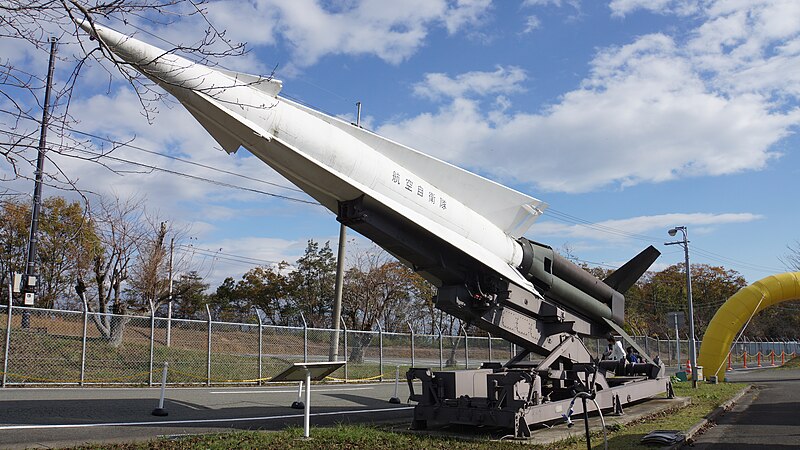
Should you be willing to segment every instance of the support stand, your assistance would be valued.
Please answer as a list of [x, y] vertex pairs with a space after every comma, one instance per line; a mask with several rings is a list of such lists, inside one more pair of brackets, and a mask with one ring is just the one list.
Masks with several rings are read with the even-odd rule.
[[270, 382], [287, 382], [300, 381], [300, 390], [305, 383], [305, 398], [302, 403], [299, 399], [291, 405], [295, 409], [304, 408], [303, 425], [304, 423], [304, 438], [310, 438], [310, 394], [312, 381], [320, 381], [346, 364], [343, 360], [342, 362], [324, 362], [302, 363], [295, 363], [271, 379]]

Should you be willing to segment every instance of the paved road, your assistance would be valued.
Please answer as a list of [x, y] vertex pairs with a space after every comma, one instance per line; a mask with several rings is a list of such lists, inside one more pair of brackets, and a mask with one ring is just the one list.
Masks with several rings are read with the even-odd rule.
[[[156, 417], [150, 414], [158, 404], [159, 390], [154, 388], [62, 388], [58, 389], [10, 388], [0, 390], [0, 448], [47, 448], [77, 445], [88, 442], [126, 442], [151, 439], [158, 436], [192, 434], [227, 431], [234, 429], [282, 429], [289, 425], [302, 426], [302, 410], [291, 409], [290, 405], [297, 397], [297, 385], [290, 386], [205, 388], [175, 388], [167, 390], [165, 408], [170, 416]], [[346, 422], [372, 423], [386, 421], [411, 421], [411, 408], [406, 405], [393, 405], [387, 402], [393, 394], [394, 384], [372, 384], [368, 385], [333, 385], [313, 386], [311, 391], [312, 425], [327, 425]], [[401, 385], [398, 396], [404, 401], [408, 396], [408, 387]]]
[[735, 450], [740, 449], [756, 450], [761, 449], [800, 449], [800, 369], [761, 369], [759, 370], [739, 370], [729, 373], [727, 380], [754, 384], [754, 388], [739, 401], [732, 409], [718, 418], [717, 425], [696, 438], [694, 449], [714, 449]]

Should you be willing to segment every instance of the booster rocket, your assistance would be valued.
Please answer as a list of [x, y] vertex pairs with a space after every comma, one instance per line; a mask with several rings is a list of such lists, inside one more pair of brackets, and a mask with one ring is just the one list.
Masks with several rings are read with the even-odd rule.
[[175, 97], [187, 109], [225, 151], [232, 154], [242, 146], [335, 214], [339, 221], [361, 233], [440, 288], [451, 286], [466, 286], [469, 301], [490, 305], [502, 300], [510, 285], [526, 293], [532, 300], [550, 302], [596, 324], [608, 320], [623, 324], [624, 293], [660, 254], [651, 246], [603, 282], [554, 252], [550, 247], [521, 237], [547, 207], [542, 201], [279, 95], [283, 84], [276, 79], [204, 66], [107, 28], [83, 22], [79, 25], [119, 57]]

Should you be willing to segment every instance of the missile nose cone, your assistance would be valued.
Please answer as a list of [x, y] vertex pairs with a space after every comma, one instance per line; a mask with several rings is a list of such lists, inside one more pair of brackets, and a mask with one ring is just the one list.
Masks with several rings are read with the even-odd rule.
[[79, 27], [87, 32], [92, 37], [101, 41], [107, 49], [124, 62], [132, 65], [140, 72], [180, 99], [179, 91], [195, 89], [202, 85], [205, 77], [212, 73], [212, 70], [169, 52], [118, 32], [113, 29], [90, 23], [87, 19], [76, 23]]
[[91, 24], [88, 19], [76, 19], [75, 21], [76, 25], [82, 29], [87, 33], [93, 38], [96, 36], [94, 36], [94, 32], [92, 29]]
[[113, 30], [91, 22], [87, 19], [76, 20], [76, 24], [89, 35], [91, 40], [100, 39], [104, 43], [112, 50], [116, 52], [118, 46], [123, 42], [130, 40], [134, 42], [140, 42]]

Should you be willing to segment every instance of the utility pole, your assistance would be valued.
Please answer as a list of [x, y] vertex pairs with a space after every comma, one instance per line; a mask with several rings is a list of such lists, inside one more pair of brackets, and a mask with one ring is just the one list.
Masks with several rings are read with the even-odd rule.
[[170, 348], [171, 342], [171, 324], [173, 309], [173, 265], [174, 243], [174, 237], [171, 237], [170, 243], [169, 266], [169, 279], [168, 302], [168, 317], [166, 333], [166, 346]]
[[668, 233], [671, 236], [675, 236], [679, 230], [682, 234], [682, 240], [680, 241], [665, 243], [665, 245], [681, 245], [685, 252], [685, 260], [687, 295], [689, 314], [689, 348], [690, 366], [692, 373], [692, 387], [697, 389], [697, 380], [699, 376], [697, 369], [696, 356], [696, 347], [693, 304], [688, 243], [689, 243], [687, 226], [679, 226], [669, 230]]
[[[26, 264], [26, 271], [24, 291], [25, 291], [24, 306], [34, 306], [38, 272], [37, 257], [37, 239], [39, 217], [41, 202], [41, 195], [46, 146], [46, 138], [49, 116], [49, 108], [54, 69], [57, 38], [50, 37], [50, 53], [48, 67], [48, 73], [46, 83], [37, 160], [37, 165], [35, 175], [35, 183], [32, 210], [32, 215]], [[22, 327], [29, 328], [30, 315], [28, 310], [23, 310]]]
[[[332, 320], [333, 324], [333, 332], [330, 345], [329, 360], [333, 362], [338, 361], [339, 349], [339, 338], [341, 322], [341, 310], [343, 290], [343, 281], [345, 256], [346, 238], [347, 230], [345, 225], [340, 223], [338, 252], [337, 257], [337, 268], [335, 286], [335, 294], [333, 314]], [[361, 107], [361, 101], [356, 103], [357, 109], [356, 126], [360, 127]]]

